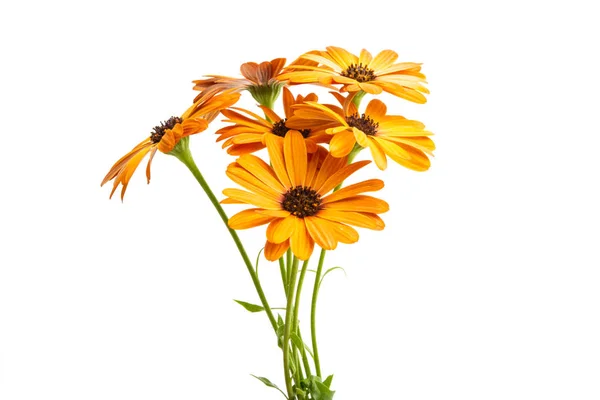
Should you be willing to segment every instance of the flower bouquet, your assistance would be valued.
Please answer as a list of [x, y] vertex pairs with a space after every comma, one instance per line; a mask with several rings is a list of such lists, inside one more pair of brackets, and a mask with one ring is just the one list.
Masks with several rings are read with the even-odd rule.
[[[423, 123], [388, 112], [386, 104], [377, 97], [383, 92], [417, 103], [425, 103], [427, 91], [420, 64], [412, 62], [397, 62], [398, 55], [392, 50], [381, 51], [374, 57], [364, 48], [357, 56], [341, 48], [331, 46], [322, 51], [309, 51], [287, 65], [284, 57], [261, 63], [247, 62], [240, 67], [242, 78], [210, 75], [194, 82], [197, 94], [191, 106], [180, 116], [173, 116], [153, 128], [151, 134], [115, 163], [103, 180], [102, 185], [113, 180], [111, 197], [121, 185], [120, 195], [123, 199], [131, 177], [143, 159], [148, 156], [146, 175], [149, 183], [152, 160], [157, 151], [174, 156], [188, 168], [203, 189], [222, 220], [241, 256], [260, 300], [260, 304], [235, 300], [248, 311], [265, 313], [274, 335], [273, 343], [280, 347], [283, 372], [280, 387], [267, 378], [257, 377], [262, 383], [279, 390], [289, 400], [325, 400], [333, 398], [332, 375], [323, 373], [317, 339], [316, 314], [319, 291], [324, 276], [331, 270], [324, 267], [326, 251], [336, 250], [338, 243], [350, 244], [359, 241], [357, 227], [383, 231], [385, 225], [380, 215], [389, 209], [388, 202], [364, 193], [375, 192], [384, 187], [384, 182], [376, 178], [350, 183], [353, 173], [370, 164], [371, 160], [354, 161], [357, 154], [367, 147], [377, 169], [384, 170], [389, 159], [412, 170], [425, 172], [430, 166], [430, 157], [435, 147]], [[226, 175], [241, 188], [226, 188], [220, 200], [215, 196], [194, 161], [189, 146], [189, 136], [205, 131], [219, 115], [226, 126], [216, 130], [216, 139], [233, 159], [226, 169]], [[252, 262], [236, 230], [256, 228], [267, 225], [265, 245], [261, 252], [268, 261], [278, 264], [286, 302], [284, 311], [276, 316], [258, 276], [256, 264]], [[302, 331], [299, 321], [300, 301], [308, 271], [313, 272], [309, 331]], [[315, 93], [295, 94], [296, 89], [305, 89], [307, 84], [329, 89], [330, 99], [322, 102]], [[235, 107], [243, 92], [248, 92], [258, 102], [256, 110]], [[229, 217], [222, 205], [246, 205], [250, 206]], [[316, 267], [308, 268], [316, 245], [319, 249]], [[364, 108], [361, 103], [365, 96], [373, 97]], [[275, 107], [280, 98], [283, 107]]]

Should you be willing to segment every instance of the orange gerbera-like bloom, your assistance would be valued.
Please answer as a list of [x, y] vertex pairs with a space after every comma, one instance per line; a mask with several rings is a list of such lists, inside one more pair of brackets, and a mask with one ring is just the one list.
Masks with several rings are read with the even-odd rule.
[[294, 83], [317, 83], [325, 85], [342, 84], [340, 91], [345, 92], [355, 92], [362, 91], [372, 94], [379, 94], [384, 91], [405, 99], [418, 103], [425, 103], [426, 99], [423, 93], [430, 93], [424, 85], [425, 77], [420, 71], [420, 64], [411, 62], [394, 63], [399, 55], [391, 50], [383, 50], [374, 57], [364, 48], [358, 57], [342, 48], [331, 46], [325, 51], [312, 51], [304, 54], [300, 58], [318, 63], [317, 67], [306, 63], [291, 64], [277, 79]]
[[[330, 105], [323, 105], [316, 102], [309, 102], [296, 106], [294, 117], [289, 120], [288, 125], [297, 129], [318, 122], [329, 126], [326, 132], [333, 135], [328, 147], [333, 157], [345, 157], [353, 150], [356, 144], [370, 149], [372, 157], [379, 169], [384, 170], [387, 166], [387, 156], [399, 164], [416, 171], [426, 171], [430, 166], [430, 157], [435, 149], [435, 144], [429, 137], [432, 133], [425, 130], [425, 126], [421, 122], [407, 119], [398, 115], [386, 115], [388, 107], [379, 99], [374, 99], [369, 102], [364, 113], [360, 114], [354, 104], [346, 102], [347, 109], [345, 113], [342, 108]], [[336, 96], [340, 102], [344, 103], [345, 99], [340, 94]]]
[[222, 94], [210, 98], [206, 98], [202, 101], [194, 104], [179, 117], [172, 117], [153, 128], [151, 135], [135, 147], [128, 153], [116, 162], [102, 181], [101, 186], [114, 179], [113, 189], [110, 194], [110, 199], [121, 183], [121, 200], [123, 200], [129, 181], [141, 161], [146, 155], [150, 154], [146, 170], [148, 184], [150, 180], [150, 169], [153, 158], [157, 150], [167, 154], [172, 152], [181, 139], [203, 131], [208, 127], [209, 122], [214, 119], [221, 109], [228, 107], [238, 100], [240, 94]]
[[323, 150], [307, 155], [305, 141], [298, 131], [290, 131], [284, 139], [271, 134], [265, 137], [272, 167], [254, 155], [244, 154], [228, 167], [226, 175], [249, 191], [227, 188], [223, 192], [227, 197], [223, 203], [246, 203], [257, 207], [238, 212], [229, 221], [229, 226], [234, 229], [244, 229], [267, 224], [265, 254], [267, 259], [273, 261], [278, 259], [290, 248], [296, 257], [305, 261], [311, 256], [316, 242], [323, 249], [331, 250], [336, 248], [338, 243], [355, 243], [360, 236], [350, 225], [382, 231], [385, 225], [378, 215], [389, 210], [387, 202], [361, 193], [380, 190], [384, 185], [383, 180], [373, 179], [350, 185], [328, 195], [332, 190], [353, 173], [371, 161], [363, 161], [346, 165], [346, 159], [333, 157]]
[[[229, 119], [223, 121], [235, 124], [219, 129], [216, 133], [220, 135], [217, 141], [225, 140], [223, 146], [229, 154], [236, 155], [251, 153], [265, 148], [264, 137], [270, 133], [284, 138], [290, 129], [286, 124], [287, 119], [292, 117], [293, 113], [292, 107], [307, 101], [318, 101], [317, 96], [312, 93], [306, 96], [298, 95], [295, 99], [288, 89], [284, 87], [283, 94], [283, 101], [285, 118], [282, 118], [268, 107], [259, 106], [268, 118], [263, 118], [256, 114], [244, 109], [234, 107], [220, 112]], [[319, 129], [319, 124], [317, 123], [310, 127], [307, 127], [298, 131], [305, 138], [308, 152], [312, 153], [316, 151], [318, 143], [327, 143], [331, 137], [324, 133], [324, 129]]]
[[[240, 92], [247, 89], [256, 98], [261, 98], [274, 101], [279, 94], [281, 83], [277, 78], [281, 72], [286, 62], [286, 58], [277, 58], [270, 61], [266, 61], [259, 64], [254, 62], [248, 62], [241, 65], [240, 71], [244, 78], [234, 78], [218, 75], [206, 75], [208, 79], [196, 80], [192, 82], [196, 85], [192, 89], [201, 91], [193, 101], [199, 101], [202, 97], [211, 96], [221, 92]], [[263, 102], [257, 99], [262, 104]]]

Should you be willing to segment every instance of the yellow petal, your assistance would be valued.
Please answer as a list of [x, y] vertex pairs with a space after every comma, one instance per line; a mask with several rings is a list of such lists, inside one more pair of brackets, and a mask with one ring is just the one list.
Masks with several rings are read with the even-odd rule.
[[380, 170], [385, 170], [387, 167], [387, 161], [386, 154], [383, 148], [378, 144], [380, 143], [371, 137], [367, 139], [372, 156], [372, 157], [375, 162], [377, 166]]
[[382, 230], [385, 226], [384, 222], [378, 215], [371, 213], [361, 213], [357, 212], [328, 209], [323, 209], [318, 212], [318, 217], [331, 221], [335, 221], [346, 224], [375, 230]]

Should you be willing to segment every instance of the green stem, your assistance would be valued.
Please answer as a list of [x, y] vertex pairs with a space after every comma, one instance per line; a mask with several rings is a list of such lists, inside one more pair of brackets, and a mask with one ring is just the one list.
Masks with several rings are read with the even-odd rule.
[[285, 294], [287, 299], [288, 291], [288, 286], [287, 273], [285, 263], [284, 261], [283, 256], [279, 259], [280, 271], [282, 280]]
[[286, 387], [288, 394], [288, 399], [292, 400], [296, 397], [293, 391], [292, 383], [290, 375], [290, 337], [292, 329], [292, 318], [294, 299], [294, 292], [298, 268], [298, 258], [294, 255], [291, 267], [291, 279], [289, 283], [289, 288], [290, 288], [287, 299], [286, 316], [284, 328], [283, 349], [283, 363]]
[[[298, 281], [295, 297], [295, 302], [293, 314], [293, 325], [292, 330], [297, 336], [299, 332], [299, 323], [298, 318], [302, 288], [305, 275], [308, 268], [309, 260], [305, 260], [303, 264]], [[305, 354], [302, 348], [299, 350], [304, 362]], [[306, 369], [307, 378], [310, 376], [310, 370]], [[304, 363], [305, 368], [308, 363]], [[300, 369], [300, 365], [297, 365], [298, 369]], [[299, 360], [299, 356], [297, 359]]]
[[312, 375], [308, 358], [306, 354], [306, 350], [304, 346], [304, 342], [299, 328], [298, 327], [297, 333], [303, 345], [301, 349], [300, 350], [304, 367], [306, 372], [307, 377], [309, 377]]
[[222, 207], [197, 167], [187, 146], [180, 151], [170, 153], [180, 160], [192, 173], [206, 194], [218, 213], [234, 241], [244, 261], [253, 281], [254, 285], [274, 331], [277, 332], [277, 325], [276, 320], [269, 305], [264, 293], [257, 275], [240, 239], [235, 230], [231, 229], [228, 224], [228, 218]]
[[322, 271], [326, 250], [322, 249], [320, 254], [319, 261], [316, 273], [311, 306], [311, 331], [312, 345], [313, 355], [316, 371], [317, 376], [321, 378], [321, 370], [319, 357], [316, 336], [316, 307]]

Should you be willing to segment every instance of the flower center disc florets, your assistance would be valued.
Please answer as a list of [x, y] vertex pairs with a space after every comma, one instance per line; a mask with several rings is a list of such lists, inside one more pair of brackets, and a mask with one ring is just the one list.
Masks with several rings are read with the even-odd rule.
[[358, 113], [353, 114], [353, 115], [346, 117], [346, 121], [349, 126], [358, 128], [360, 130], [364, 133], [371, 136], [376, 134], [380, 123], [374, 121], [372, 118], [367, 116], [363, 113], [360, 117]]
[[151, 133], [151, 139], [152, 143], [156, 144], [161, 140], [167, 129], [173, 129], [176, 124], [182, 123], [182, 119], [174, 116], [163, 122], [158, 126], [154, 127]]
[[[285, 137], [287, 133], [290, 129], [284, 123], [288, 120], [285, 118], [274, 123], [271, 132], [276, 135], [281, 137]], [[310, 133], [310, 129], [302, 129], [297, 131], [305, 138], [308, 137], [309, 133]]]
[[305, 186], [297, 186], [289, 190], [284, 194], [284, 198], [282, 202], [283, 209], [290, 212], [293, 215], [297, 217], [302, 218], [315, 215], [319, 210], [321, 203], [321, 196], [316, 191], [309, 187]]
[[366, 67], [359, 63], [358, 65], [352, 64], [345, 70], [341, 72], [341, 75], [355, 80], [359, 82], [368, 82], [374, 80], [376, 77], [373, 70]]

